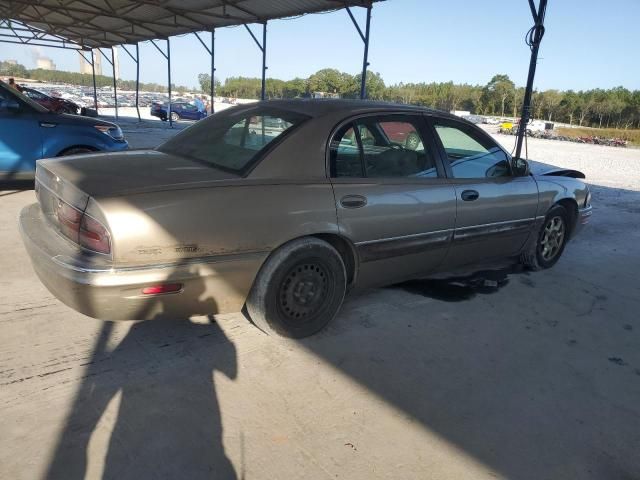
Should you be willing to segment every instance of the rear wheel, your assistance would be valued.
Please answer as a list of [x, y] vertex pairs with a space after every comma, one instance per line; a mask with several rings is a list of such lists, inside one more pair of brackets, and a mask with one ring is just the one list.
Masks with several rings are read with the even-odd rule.
[[528, 252], [523, 255], [523, 263], [528, 267], [534, 270], [539, 270], [552, 267], [559, 259], [563, 252], [569, 237], [569, 216], [566, 209], [560, 205], [556, 205], [548, 212], [538, 236], [535, 246]]
[[178, 121], [180, 118], [179, 114], [175, 112], [171, 112], [171, 120], [174, 122]]
[[273, 333], [292, 338], [302, 338], [318, 332], [336, 315], [342, 303], [346, 287], [346, 270], [340, 254], [329, 244], [316, 238], [303, 238], [291, 242], [283, 246], [273, 253], [262, 267], [255, 281], [246, 303], [246, 310], [254, 324], [266, 333]]

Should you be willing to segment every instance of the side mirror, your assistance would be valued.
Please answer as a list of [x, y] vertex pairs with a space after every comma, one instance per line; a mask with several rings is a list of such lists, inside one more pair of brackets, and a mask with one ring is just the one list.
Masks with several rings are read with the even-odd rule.
[[514, 175], [521, 177], [526, 176], [530, 174], [530, 168], [529, 164], [526, 159], [518, 158], [514, 158], [512, 161], [512, 167]]
[[10, 111], [17, 112], [20, 110], [20, 105], [16, 100], [10, 99], [3, 99], [1, 100], [0, 101], [0, 110]]

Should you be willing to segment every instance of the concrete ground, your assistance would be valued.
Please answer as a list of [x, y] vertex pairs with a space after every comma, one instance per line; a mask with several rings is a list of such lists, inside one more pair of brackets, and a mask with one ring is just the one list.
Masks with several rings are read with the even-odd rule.
[[[423, 281], [350, 295], [338, 317], [324, 332], [302, 341], [286, 341], [261, 334], [239, 314], [177, 322], [108, 323], [87, 318], [62, 305], [37, 281], [21, 243], [15, 222], [20, 208], [34, 201], [33, 191], [0, 191], [0, 478], [13, 480], [46, 478], [279, 479], [635, 479], [640, 478], [640, 233], [640, 151], [531, 139], [528, 152], [534, 159], [584, 170], [593, 189], [593, 223], [569, 245], [562, 259], [552, 270], [495, 277], [498, 287]], [[150, 146], [166, 133], [126, 127], [132, 146]], [[512, 137], [496, 137], [511, 148]]]

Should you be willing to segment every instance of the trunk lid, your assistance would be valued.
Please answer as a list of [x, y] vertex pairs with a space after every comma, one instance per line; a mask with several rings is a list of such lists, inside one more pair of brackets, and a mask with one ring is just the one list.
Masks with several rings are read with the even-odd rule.
[[84, 199], [85, 207], [89, 196], [93, 197], [118, 196], [190, 186], [240, 178], [236, 174], [225, 172], [183, 157], [168, 154], [153, 150], [131, 151], [70, 156], [63, 159], [51, 159], [38, 161], [36, 178], [49, 189], [60, 193], [60, 197], [68, 201], [78, 208]]

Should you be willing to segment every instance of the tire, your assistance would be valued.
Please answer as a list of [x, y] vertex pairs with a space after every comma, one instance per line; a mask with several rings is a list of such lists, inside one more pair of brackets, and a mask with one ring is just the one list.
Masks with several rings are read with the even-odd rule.
[[420, 139], [418, 135], [412, 132], [407, 137], [405, 141], [405, 146], [407, 149], [415, 151], [418, 147], [420, 143]]
[[179, 114], [175, 112], [171, 112], [171, 116], [170, 114], [171, 119], [173, 122], [177, 122], [180, 118]]
[[557, 263], [563, 252], [570, 235], [569, 215], [566, 209], [560, 205], [553, 206], [546, 216], [535, 243], [522, 257], [522, 263], [531, 270], [540, 270], [550, 268]]
[[291, 241], [278, 249], [269, 257], [259, 272], [246, 302], [246, 310], [252, 322], [260, 329], [269, 335], [273, 333], [290, 338], [301, 338], [309, 336], [323, 329], [336, 315], [344, 299], [347, 278], [344, 263], [339, 253], [329, 244], [319, 239], [309, 237]]
[[92, 152], [96, 151], [89, 148], [83, 147], [73, 147], [60, 153], [59, 156], [64, 156], [80, 154], [89, 153], [94, 153]]

